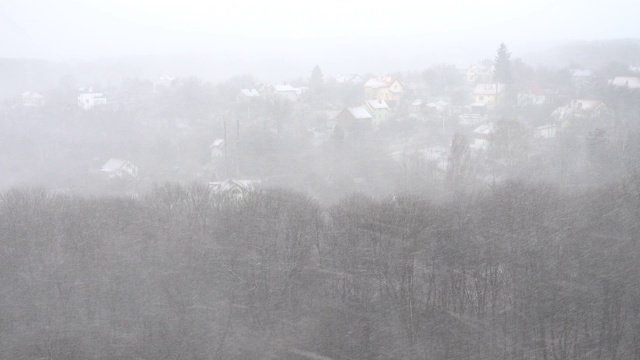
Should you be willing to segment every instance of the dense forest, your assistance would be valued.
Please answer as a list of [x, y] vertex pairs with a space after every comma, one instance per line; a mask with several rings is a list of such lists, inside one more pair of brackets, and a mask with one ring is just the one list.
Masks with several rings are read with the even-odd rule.
[[355, 193], [331, 205], [320, 204], [304, 194], [280, 189], [263, 189], [239, 199], [212, 195], [205, 185], [164, 185], [139, 198], [56, 195], [40, 189], [8, 190], [0, 196], [0, 358], [7, 359], [542, 359], [640, 359], [640, 243], [637, 238], [640, 215], [640, 178], [631, 175], [609, 184], [577, 189], [557, 185], [505, 182], [485, 190], [454, 193], [444, 198], [397, 196], [379, 200]]

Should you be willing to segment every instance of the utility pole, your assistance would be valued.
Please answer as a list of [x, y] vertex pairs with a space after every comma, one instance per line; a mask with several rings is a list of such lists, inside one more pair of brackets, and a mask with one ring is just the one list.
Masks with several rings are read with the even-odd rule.
[[240, 130], [239, 117], [238, 117], [236, 112], [234, 110], [234, 114], [236, 118], [237, 131], [236, 148], [236, 179], [239, 178], [239, 168], [240, 148]]
[[229, 177], [228, 161], [227, 150], [227, 131], [226, 120], [223, 121], [224, 127], [224, 143], [225, 171], [225, 177]]

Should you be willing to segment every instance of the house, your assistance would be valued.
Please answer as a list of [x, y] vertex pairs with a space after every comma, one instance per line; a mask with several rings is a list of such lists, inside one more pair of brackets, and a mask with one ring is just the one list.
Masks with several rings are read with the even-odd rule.
[[403, 94], [404, 86], [399, 81], [389, 77], [380, 77], [378, 78], [370, 78], [364, 85], [364, 94], [366, 99], [375, 100], [373, 99], [388, 101], [399, 101]]
[[374, 128], [375, 127], [379, 127], [380, 125], [388, 120], [390, 108], [384, 100], [365, 100], [364, 104], [369, 114], [371, 115]]
[[256, 98], [260, 97], [260, 94], [257, 89], [251, 88], [253, 89], [241, 89], [240, 91], [241, 95], [245, 97], [246, 98]]
[[640, 89], [640, 77], [615, 77], [615, 78], [608, 81], [609, 85], [611, 85], [617, 87], [624, 87], [630, 89]]
[[478, 150], [486, 150], [489, 146], [492, 139], [496, 131], [496, 125], [493, 123], [487, 123], [479, 126], [473, 130], [473, 142], [470, 146], [470, 148]]
[[103, 93], [92, 92], [90, 88], [88, 92], [82, 92], [78, 94], [77, 98], [78, 102], [78, 106], [85, 110], [89, 110], [97, 106], [105, 105], [107, 104], [107, 100]]
[[378, 97], [378, 90], [386, 86], [386, 83], [380, 80], [375, 78], [370, 78], [364, 85], [364, 95], [366, 99], [377, 99]]
[[591, 82], [594, 76], [592, 71], [587, 69], [571, 69], [570, 71], [571, 75], [571, 79], [574, 85], [577, 86], [582, 86]]
[[420, 114], [422, 110], [423, 102], [421, 99], [414, 99], [409, 106], [409, 114], [414, 115]]
[[129, 161], [121, 159], [112, 158], [103, 165], [99, 171], [108, 179], [124, 178], [137, 179], [138, 173], [138, 168], [134, 164]]
[[467, 80], [470, 84], [483, 83], [489, 82], [492, 79], [495, 66], [491, 60], [486, 60], [472, 65], [466, 70], [466, 76]]
[[274, 98], [282, 101], [293, 102], [297, 102], [299, 98], [304, 91], [304, 88], [295, 88], [290, 85], [287, 84], [283, 85], [278, 85], [274, 86], [273, 91]]
[[356, 74], [348, 74], [344, 75], [337, 75], [336, 78], [336, 82], [339, 84], [360, 84], [364, 82], [364, 79], [360, 76]]
[[341, 112], [339, 114], [336, 119], [336, 124], [334, 128], [334, 133], [344, 137], [346, 137], [359, 134], [371, 129], [372, 125], [372, 117], [365, 107], [359, 106], [361, 107], [353, 107], [345, 109]]
[[543, 105], [546, 99], [546, 95], [544, 89], [537, 84], [533, 83], [528, 85], [525, 89], [518, 94], [518, 106], [537, 105]]
[[38, 93], [34, 92], [27, 91], [21, 94], [21, 103], [23, 107], [30, 107], [30, 108], [43, 106], [45, 102], [45, 97]]
[[224, 139], [216, 139], [209, 147], [211, 152], [211, 156], [213, 160], [223, 157], [225, 153], [225, 143]]
[[450, 104], [449, 101], [435, 98], [432, 98], [430, 102], [426, 104], [426, 107], [430, 113], [437, 113], [441, 114], [446, 112], [449, 108]]
[[[577, 99], [571, 101], [571, 103], [565, 106], [562, 106], [553, 111], [551, 115], [554, 120], [561, 124], [561, 129], [567, 128], [576, 124], [589, 125], [589, 127], [597, 126], [600, 127], [606, 127], [613, 126], [613, 121], [608, 108], [602, 101], [590, 99]], [[579, 126], [582, 128], [585, 126]]]
[[243, 104], [249, 104], [254, 103], [263, 98], [263, 97], [257, 89], [253, 88], [249, 89], [240, 89], [236, 97], [236, 102]]
[[484, 103], [488, 111], [489, 110], [493, 110], [503, 95], [504, 91], [504, 84], [492, 83], [480, 83], [475, 86], [474, 92], [474, 99], [475, 103]]
[[260, 181], [227, 179], [223, 181], [211, 182], [208, 185], [209, 189], [214, 196], [223, 197], [234, 201], [238, 201], [244, 199], [255, 190]]
[[557, 129], [557, 124], [551, 123], [552, 124], [547, 124], [534, 128], [534, 138], [539, 139], [552, 139], [556, 137]]

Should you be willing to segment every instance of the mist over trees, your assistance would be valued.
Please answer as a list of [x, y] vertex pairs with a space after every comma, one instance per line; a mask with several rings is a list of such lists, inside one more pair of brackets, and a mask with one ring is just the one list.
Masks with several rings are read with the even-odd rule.
[[637, 182], [631, 180], [587, 190], [570, 191], [550, 184], [505, 183], [490, 190], [453, 197], [445, 201], [399, 196], [380, 200], [352, 194], [331, 206], [322, 206], [305, 195], [285, 190], [263, 190], [239, 202], [211, 196], [207, 187], [166, 185], [137, 200], [115, 197], [91, 198], [49, 195], [41, 189], [7, 191], [0, 199], [0, 239], [3, 249], [1, 358], [99, 359], [134, 358], [244, 359], [249, 358], [413, 359], [488, 358], [572, 359], [576, 358], [633, 359], [640, 355], [637, 336], [640, 329], [638, 248], [637, 231], [640, 197]]

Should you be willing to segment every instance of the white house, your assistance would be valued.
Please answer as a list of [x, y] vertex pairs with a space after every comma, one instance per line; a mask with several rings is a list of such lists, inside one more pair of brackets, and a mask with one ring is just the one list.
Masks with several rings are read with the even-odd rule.
[[469, 146], [472, 148], [478, 150], [484, 150], [488, 149], [491, 140], [496, 131], [496, 127], [494, 123], [489, 123], [478, 126], [473, 132], [474, 142]]
[[224, 157], [225, 143], [224, 139], [216, 139], [210, 146], [211, 155], [214, 160], [218, 158]]
[[640, 89], [640, 77], [616, 77], [613, 79], [609, 80], [609, 84], [616, 87], [625, 87], [631, 89]]
[[557, 128], [557, 124], [552, 123], [550, 124], [546, 124], [535, 128], [534, 131], [534, 138], [539, 139], [552, 139], [556, 137]]
[[214, 196], [222, 196], [235, 201], [241, 200], [256, 190], [256, 186], [259, 185], [260, 181], [244, 180], [226, 179], [228, 180], [213, 182], [209, 182], [209, 189]]
[[337, 75], [336, 78], [336, 82], [340, 84], [359, 84], [364, 82], [364, 79], [360, 76], [356, 74], [347, 74], [343, 75]]
[[256, 98], [260, 97], [260, 94], [258, 90], [254, 88], [250, 88], [252, 89], [241, 89], [240, 91], [243, 96], [247, 98]]
[[371, 116], [373, 121], [373, 125], [376, 127], [382, 123], [387, 121], [389, 114], [390, 109], [387, 103], [383, 100], [365, 100], [366, 109]]
[[25, 91], [21, 96], [21, 102], [22, 106], [27, 107], [39, 107], [43, 106], [45, 101], [45, 97], [38, 93], [29, 91]]
[[137, 178], [138, 174], [138, 168], [134, 164], [129, 161], [121, 159], [112, 158], [103, 165], [100, 171], [107, 179], [124, 178]]
[[483, 83], [489, 82], [493, 76], [494, 68], [493, 62], [489, 60], [485, 60], [485, 61], [474, 64], [469, 67], [466, 72], [466, 77], [468, 82], [472, 84], [480, 82]]
[[83, 92], [77, 95], [78, 106], [85, 110], [89, 110], [95, 107], [107, 104], [107, 100], [103, 93], [88, 91], [90, 92]]
[[303, 93], [304, 89], [300, 88], [295, 88], [290, 85], [287, 84], [283, 85], [278, 85], [274, 86], [274, 94], [275, 98], [280, 100], [292, 102], [296, 102], [301, 94]]

